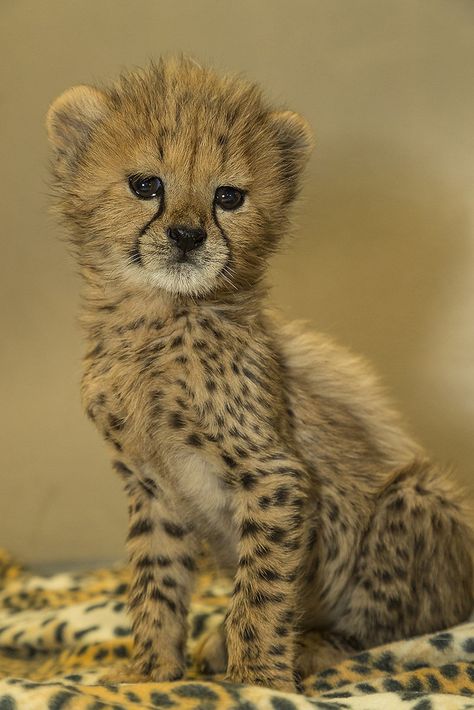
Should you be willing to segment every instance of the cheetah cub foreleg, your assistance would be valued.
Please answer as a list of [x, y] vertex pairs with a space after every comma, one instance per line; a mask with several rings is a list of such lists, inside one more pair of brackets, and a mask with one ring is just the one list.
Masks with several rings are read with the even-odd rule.
[[227, 678], [238, 682], [267, 685], [284, 690], [294, 690], [294, 664], [296, 620], [298, 613], [298, 589], [302, 568], [307, 527], [304, 515], [306, 496], [305, 472], [300, 463], [290, 456], [276, 452], [255, 462], [254, 468], [248, 465], [239, 482], [240, 489], [236, 497], [236, 519], [239, 532], [238, 549], [238, 562], [231, 605], [225, 621], [228, 659]]

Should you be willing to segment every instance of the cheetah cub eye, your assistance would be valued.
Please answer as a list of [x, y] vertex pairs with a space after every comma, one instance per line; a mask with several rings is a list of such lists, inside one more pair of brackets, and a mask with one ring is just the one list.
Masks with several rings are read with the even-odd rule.
[[138, 198], [148, 200], [162, 195], [164, 189], [162, 181], [159, 177], [155, 176], [145, 177], [135, 175], [131, 175], [128, 180], [130, 189]]
[[243, 204], [245, 197], [244, 192], [237, 188], [230, 186], [222, 186], [217, 188], [214, 199], [214, 202], [221, 208], [225, 210], [235, 210]]

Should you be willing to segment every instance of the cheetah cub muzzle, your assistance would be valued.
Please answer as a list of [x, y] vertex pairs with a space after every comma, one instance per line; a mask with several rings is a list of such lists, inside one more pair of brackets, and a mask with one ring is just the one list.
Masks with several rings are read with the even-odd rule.
[[[264, 278], [268, 261], [288, 229], [288, 210], [298, 191], [300, 175], [313, 144], [308, 125], [298, 114], [270, 107], [256, 86], [233, 76], [222, 77], [188, 59], [167, 60], [125, 75], [109, 88], [79, 86], [66, 91], [50, 108], [46, 123], [53, 150], [52, 169], [57, 206], [67, 224], [82, 277], [82, 323], [87, 343], [82, 383], [84, 408], [110, 446], [113, 467], [123, 481], [129, 504], [128, 550], [132, 574], [128, 604], [135, 639], [131, 664], [111, 674], [117, 680], [171, 681], [184, 673], [188, 611], [198, 551], [203, 541], [234, 578], [233, 597], [222, 628], [203, 645], [200, 661], [209, 673], [226, 670], [227, 680], [293, 691], [298, 677], [359, 649], [455, 624], [467, 618], [473, 601], [469, 527], [453, 486], [403, 430], [367, 365], [322, 336], [304, 334], [297, 326], [281, 324], [266, 310]], [[320, 645], [314, 654], [306, 652], [310, 637]]]

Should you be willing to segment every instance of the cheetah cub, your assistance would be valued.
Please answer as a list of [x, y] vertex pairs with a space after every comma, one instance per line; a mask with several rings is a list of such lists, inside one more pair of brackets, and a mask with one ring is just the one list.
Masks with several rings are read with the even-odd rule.
[[[270, 107], [256, 86], [233, 76], [220, 76], [188, 59], [167, 60], [125, 75], [108, 89], [77, 85], [54, 101], [47, 116], [58, 208], [69, 226], [83, 284], [82, 321], [87, 343], [81, 391], [85, 408], [110, 446], [114, 468], [123, 481], [129, 504], [128, 550], [132, 574], [128, 603], [135, 638], [131, 663], [113, 674], [116, 680], [178, 680], [185, 670], [186, 622], [200, 542], [206, 541], [221, 565], [234, 575], [234, 591], [223, 627], [205, 642], [199, 659], [208, 672], [227, 670], [227, 680], [293, 691], [300, 676], [358, 649], [453, 625], [466, 619], [473, 603], [469, 528], [452, 486], [404, 432], [366, 365], [322, 336], [306, 335], [297, 326], [280, 324], [264, 307], [266, 263], [288, 229], [288, 210], [297, 193], [300, 175], [313, 144], [309, 127], [298, 114]], [[310, 639], [318, 644], [312, 656], [305, 653]]]

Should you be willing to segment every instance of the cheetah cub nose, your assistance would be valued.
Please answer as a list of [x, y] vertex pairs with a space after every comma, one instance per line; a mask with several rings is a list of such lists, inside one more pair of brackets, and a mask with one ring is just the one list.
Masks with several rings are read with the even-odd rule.
[[207, 236], [206, 231], [200, 228], [194, 228], [181, 225], [168, 227], [167, 233], [169, 238], [177, 244], [178, 248], [185, 253], [199, 247], [205, 240]]

